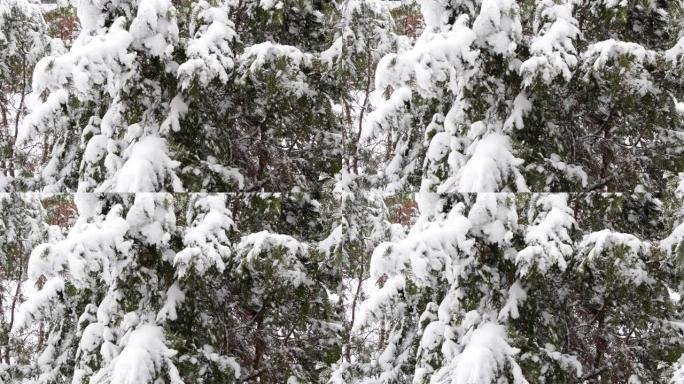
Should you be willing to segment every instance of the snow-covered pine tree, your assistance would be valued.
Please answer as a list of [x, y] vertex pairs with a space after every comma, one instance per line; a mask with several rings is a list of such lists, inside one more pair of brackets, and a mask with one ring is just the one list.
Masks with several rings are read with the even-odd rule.
[[337, 177], [327, 209], [333, 221], [330, 235], [319, 244], [319, 248], [326, 253], [336, 267], [340, 284], [336, 292], [340, 311], [345, 313], [342, 338], [343, 352], [341, 359], [332, 372], [331, 380], [336, 383], [349, 382], [360, 375], [359, 366], [351, 362], [370, 357], [376, 345], [354, 330], [359, 305], [364, 298], [363, 287], [368, 277], [369, 260], [373, 249], [383, 241], [403, 236], [404, 229], [400, 224], [390, 224], [389, 212], [382, 189], [382, 180], [375, 176], [375, 165], [382, 162], [385, 153], [378, 153], [376, 149], [383, 146], [366, 146], [362, 141], [366, 121], [373, 108], [373, 100], [376, 96], [374, 84], [375, 69], [379, 60], [389, 52], [407, 49], [409, 41], [408, 37], [398, 35], [390, 6], [385, 2], [362, 0], [345, 0], [336, 3], [337, 9], [328, 27], [335, 32], [335, 38], [330, 47], [321, 54], [321, 58], [327, 65], [337, 85], [338, 93], [335, 106], [342, 122], [342, 168]]
[[[166, 322], [175, 347], [182, 356], [178, 365], [185, 382], [283, 382], [292, 381], [315, 382], [338, 357], [340, 348], [338, 318], [327, 295], [334, 289], [336, 278], [315, 247], [315, 240], [321, 228], [320, 217], [314, 205], [302, 204], [303, 197], [282, 198], [265, 195], [229, 196], [222, 195], [192, 196], [188, 204], [188, 221], [183, 240], [186, 248], [177, 254], [175, 280], [172, 286], [177, 302], [169, 301], [169, 308], [175, 308]], [[236, 366], [240, 372], [226, 370], [226, 366]]]
[[34, 71], [32, 101], [34, 105], [24, 123], [27, 139], [43, 132], [49, 134], [54, 142], [47, 164], [43, 164], [38, 173], [40, 188], [45, 190], [116, 191], [141, 191], [178, 190], [183, 188], [175, 172], [176, 163], [169, 158], [167, 141], [160, 136], [161, 125], [170, 109], [169, 81], [175, 82], [173, 52], [179, 38], [175, 9], [169, 1], [103, 3], [87, 1], [79, 3], [76, 10], [81, 30], [68, 52], [47, 56], [40, 61]]
[[332, 383], [350, 382], [363, 371], [363, 367], [351, 362], [370, 358], [376, 348], [375, 343], [365, 337], [365, 333], [358, 332], [353, 326], [357, 321], [360, 304], [365, 298], [364, 287], [368, 281], [370, 256], [374, 248], [384, 241], [395, 241], [405, 236], [405, 227], [398, 223], [390, 223], [390, 213], [381, 190], [369, 183], [365, 174], [348, 173], [345, 168], [340, 177], [333, 192], [334, 196], [332, 214], [335, 226], [328, 237], [319, 243], [319, 248], [326, 253], [336, 267], [340, 285], [336, 293], [339, 301], [338, 305], [344, 313], [343, 355], [332, 376]]
[[421, 2], [426, 28], [410, 51], [386, 56], [379, 65], [376, 86], [390, 95], [372, 129], [404, 131], [418, 129], [405, 143], [394, 148], [395, 160], [387, 170], [403, 181], [420, 163], [423, 153], [439, 169], [442, 192], [551, 191], [607, 190], [612, 191], [662, 191], [667, 184], [659, 175], [664, 169], [676, 173], [681, 171], [682, 138], [676, 100], [684, 89], [681, 79], [681, 45], [678, 41], [682, 6], [677, 2], [647, 1], [527, 1], [483, 0], [431, 1]]
[[514, 195], [497, 194], [462, 195], [462, 201], [453, 201], [453, 208], [437, 222], [422, 214], [406, 238], [395, 243], [385, 243], [376, 249], [371, 260], [371, 278], [380, 279], [381, 287], [363, 303], [360, 326], [382, 320], [388, 324], [385, 344], [379, 352], [373, 377], [379, 382], [426, 382], [452, 379], [456, 382], [494, 382], [504, 377], [521, 379], [520, 368], [513, 358], [515, 351], [508, 343], [504, 326], [498, 322], [499, 313], [505, 314], [504, 303], [514, 311], [518, 303], [507, 304], [507, 298], [518, 298], [520, 290], [514, 290], [509, 294], [510, 283], [505, 272], [511, 265], [509, 258], [513, 255], [513, 234], [517, 224]]
[[330, 47], [320, 55], [322, 60], [327, 63], [337, 84], [339, 95], [337, 101], [343, 123], [344, 152], [343, 157], [344, 166], [352, 173], [359, 174], [360, 166], [367, 168], [372, 164], [375, 153], [364, 146], [362, 140], [367, 117], [372, 110], [372, 103], [376, 95], [374, 83], [377, 64], [383, 56], [392, 52], [402, 51], [408, 48], [410, 41], [408, 37], [397, 34], [397, 28], [388, 5], [382, 2], [363, 0], [346, 0], [337, 3], [337, 11], [329, 26], [335, 33], [335, 38]]
[[26, 266], [32, 249], [42, 243], [59, 238], [60, 234], [59, 230], [47, 224], [47, 215], [41, 204], [41, 200], [39, 194], [20, 193], [0, 194], [0, 262], [0, 381], [5, 382], [12, 376], [21, 377], [35, 351], [36, 346], [29, 332], [23, 333], [13, 338], [10, 332], [18, 317], [19, 308], [24, 299], [26, 293], [22, 284], [27, 275]]
[[40, 321], [48, 325], [46, 340], [39, 354], [34, 356], [27, 378], [39, 383], [70, 382], [110, 383], [201, 382], [207, 383], [313, 381], [340, 356], [339, 325], [328, 296], [336, 277], [319, 259], [320, 254], [315, 246], [321, 227], [315, 206], [302, 205], [303, 197], [287, 199], [264, 196], [250, 196], [139, 193], [135, 194], [77, 194], [76, 199], [79, 217], [64, 240], [37, 246], [30, 256], [27, 284], [38, 286], [23, 304], [14, 330], [18, 332]]
[[[180, 83], [179, 96], [188, 109], [180, 129], [175, 129], [172, 134], [188, 189], [235, 190], [234, 183], [243, 190], [288, 191], [295, 186], [305, 190], [318, 189], [318, 180], [330, 179], [339, 170], [341, 161], [340, 124], [331, 104], [339, 92], [338, 85], [320, 58], [320, 52], [326, 49], [332, 35], [324, 23], [334, 9], [334, 3], [314, 0], [295, 0], [263, 1], [250, 0], [239, 2], [222, 2], [217, 9], [204, 2], [188, 3], [197, 22], [190, 24], [190, 36], [195, 36], [189, 48], [189, 58], [179, 69]], [[218, 16], [228, 29], [228, 42], [221, 47], [222, 66], [203, 64], [213, 57], [211, 48], [207, 53], [204, 46], [213, 35]], [[211, 72], [219, 67], [218, 76]]]
[[326, 219], [318, 202], [305, 194], [298, 196], [254, 196], [240, 202], [242, 208], [236, 210], [236, 224], [246, 229], [236, 248], [241, 260], [238, 282], [242, 285], [244, 322], [251, 321], [255, 325], [253, 332], [237, 350], [249, 350], [254, 345], [252, 364], [246, 368], [252, 372], [245, 377], [264, 382], [320, 382], [325, 378], [330, 366], [340, 358], [342, 329], [339, 322], [342, 316], [333, 305], [330, 295], [339, 283], [339, 278], [330, 259], [318, 249], [318, 243], [325, 232]]
[[[387, 342], [368, 378], [372, 382], [488, 383], [599, 380], [606, 382], [665, 381], [681, 348], [676, 322], [682, 305], [670, 299], [669, 291], [682, 277], [655, 244], [664, 234], [662, 201], [645, 191], [665, 190], [667, 179], [657, 176], [665, 169], [667, 178], [681, 171], [679, 121], [676, 96], [682, 90], [677, 65], [679, 3], [663, 2], [457, 0], [421, 2], [426, 28], [411, 50], [386, 56], [379, 65], [375, 86], [388, 94], [368, 129], [379, 132], [396, 131], [409, 133], [386, 169], [400, 187], [417, 188], [409, 175], [420, 174], [420, 190], [416, 196], [421, 215], [405, 239], [377, 247], [371, 260], [371, 276], [381, 287], [365, 301], [361, 325], [388, 321], [390, 332], [378, 336]], [[571, 192], [590, 190], [629, 191], [628, 195], [538, 195], [499, 193], [530, 191]]]
[[14, 325], [17, 332], [38, 322], [46, 324], [46, 340], [41, 351], [35, 356], [30, 377], [37, 382], [49, 383], [67, 380], [77, 383], [87, 381], [120, 383], [137, 382], [151, 382], [161, 376], [180, 383], [177, 370], [171, 358], [174, 353], [166, 345], [162, 329], [153, 322], [166, 289], [161, 270], [174, 257], [170, 247], [171, 231], [175, 229], [175, 218], [170, 195], [141, 194], [132, 196], [82, 194], [75, 197], [79, 216], [66, 238], [52, 244], [42, 244], [34, 249], [29, 260], [27, 284], [36, 286], [36, 290], [21, 307], [19, 321]]
[[295, 185], [312, 189], [319, 178], [331, 177], [340, 168], [339, 122], [332, 110], [331, 95], [338, 92], [318, 57], [328, 39], [323, 24], [333, 5], [317, 1], [173, 2], [169, 0], [148, 2], [126, 1], [114, 3], [82, 2], [76, 7], [82, 30], [68, 52], [43, 58], [37, 67], [33, 81], [33, 109], [25, 123], [27, 138], [46, 131], [56, 140], [49, 161], [40, 171], [40, 187], [47, 190], [111, 191], [117, 192], [203, 190], [226, 191], [243, 190], [288, 190]]
[[[24, 302], [15, 333], [47, 326], [40, 353], [19, 369], [1, 367], [2, 379], [42, 382], [304, 382], [493, 383], [516, 382], [684, 382], [684, 359], [681, 342], [682, 292], [682, 195], [665, 192], [684, 168], [681, 129], [681, 3], [655, 0], [421, 0], [425, 29], [412, 47], [394, 32], [389, 11], [378, 1], [261, 0], [225, 1], [88, 1], [77, 4], [82, 31], [68, 51], [53, 50], [34, 75], [33, 112], [26, 120], [26, 144], [46, 134], [55, 143], [37, 178], [18, 177], [18, 169], [5, 173], [18, 188], [93, 191], [277, 191], [286, 193], [251, 195], [157, 194], [76, 196], [80, 217], [65, 239], [37, 246], [31, 258]], [[392, 220], [390, 202], [414, 191], [420, 213], [408, 234]], [[7, 209], [17, 223], [38, 212]], [[580, 191], [621, 191], [625, 194], [571, 193]]]
[[[573, 215], [573, 221], [558, 219], [560, 213], [555, 206], [533, 231], [528, 230], [527, 247], [517, 256], [533, 260], [531, 252], [540, 238], [563, 243], [558, 252], [544, 252], [535, 257], [539, 260], [554, 260], [546, 255], [565, 253], [557, 268], [546, 268], [541, 264], [522, 280], [528, 296], [522, 306], [520, 319], [512, 322], [528, 332], [515, 332], [528, 348], [532, 345], [545, 345], [546, 352], [538, 355], [544, 365], [532, 359], [526, 369], [538, 376], [547, 364], [554, 368], [547, 370], [549, 380], [572, 383], [574, 375], [588, 381], [619, 382], [667, 382], [672, 364], [682, 349], [676, 324], [681, 316], [681, 304], [669, 294], [682, 278], [681, 272], [667, 255], [659, 250], [657, 241], [668, 231], [666, 218], [672, 212], [650, 194], [571, 194], [565, 213]], [[569, 238], [557, 230], [543, 236], [544, 228], [552, 228], [563, 222], [572, 227]], [[528, 318], [540, 318], [542, 331], [529, 329]]]
[[[12, 189], [10, 185], [18, 177], [24, 177], [32, 172], [30, 165], [35, 165], [35, 154], [31, 153], [32, 146], [17, 142], [22, 120], [27, 111], [27, 97], [31, 89], [31, 81], [33, 69], [37, 62], [51, 50], [48, 29], [38, 5], [28, 1], [7, 0], [0, 3], [0, 192]], [[58, 50], [60, 46], [56, 45], [53, 49]]]
[[[674, 193], [670, 194], [672, 204], [674, 213], [673, 228], [666, 238], [662, 239], [660, 243], [660, 248], [668, 255], [670, 263], [674, 266], [680, 277], [684, 275], [684, 173], [680, 173], [674, 187]], [[677, 384], [684, 383], [684, 352], [673, 367], [672, 377], [670, 379], [672, 383]], [[675, 286], [671, 287], [680, 298], [684, 293], [684, 278], [680, 278]], [[684, 317], [680, 311], [680, 318]]]
[[684, 173], [680, 173], [677, 179], [673, 180], [672, 187], [667, 189], [674, 192], [669, 194], [670, 203], [675, 214], [674, 215], [673, 226], [672, 231], [667, 238], [662, 240], [661, 244], [661, 248], [673, 257], [681, 260], [684, 256]]
[[599, 381], [604, 382], [667, 382], [682, 351], [680, 321], [683, 305], [669, 293], [681, 283], [683, 273], [657, 245], [657, 240], [668, 231], [665, 218], [669, 215], [660, 201], [647, 194], [479, 194], [454, 195], [453, 207], [438, 220], [429, 219], [423, 214], [405, 239], [377, 247], [371, 260], [371, 276], [380, 286], [363, 304], [359, 325], [388, 323], [387, 343], [377, 356], [366, 380], [381, 383], [407, 382], [502, 383]]
[[[584, 368], [583, 377], [613, 382], [668, 382], [673, 363], [684, 351], [681, 340], [682, 303], [674, 292], [684, 276], [681, 267], [658, 248], [658, 243], [669, 231], [666, 218], [673, 214], [660, 200], [648, 194], [590, 195], [577, 203], [576, 216], [581, 227], [587, 228], [576, 248], [579, 254], [576, 276], [572, 282], [581, 301], [572, 313], [578, 314], [573, 331], [579, 331], [576, 339], [589, 341], [584, 347], [573, 347]], [[593, 322], [595, 327], [581, 328], [581, 324]]]

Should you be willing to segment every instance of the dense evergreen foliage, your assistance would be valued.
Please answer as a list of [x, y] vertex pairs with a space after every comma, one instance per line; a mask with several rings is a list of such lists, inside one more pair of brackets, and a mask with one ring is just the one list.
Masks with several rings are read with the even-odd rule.
[[87, 0], [44, 4], [31, 0], [0, 0], [0, 384], [289, 383], [439, 384], [542, 383], [684, 383], [684, 82], [684, 4], [674, 0]]

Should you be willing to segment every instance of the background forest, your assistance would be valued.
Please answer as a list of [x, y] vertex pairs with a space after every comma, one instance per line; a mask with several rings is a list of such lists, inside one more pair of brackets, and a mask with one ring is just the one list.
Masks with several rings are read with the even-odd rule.
[[565, 383], [684, 383], [684, 50], [684, 2], [673, 0], [95, 0], [66, 1], [0, 0], [0, 383], [142, 384], [147, 383], [412, 383], [416, 384]]

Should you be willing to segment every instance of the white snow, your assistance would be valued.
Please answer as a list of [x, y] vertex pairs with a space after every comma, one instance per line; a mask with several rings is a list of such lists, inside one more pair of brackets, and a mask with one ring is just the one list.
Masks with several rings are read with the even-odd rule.
[[527, 293], [522, 286], [519, 281], [515, 281], [510, 287], [508, 293], [508, 297], [506, 303], [502, 308], [499, 313], [498, 317], [499, 321], [505, 321], [509, 317], [513, 319], [517, 319], [520, 315], [518, 307], [524, 302], [527, 297]]
[[503, 126], [504, 130], [509, 131], [515, 128], [520, 129], [524, 128], [523, 119], [528, 112], [532, 110], [532, 105], [525, 91], [523, 91], [514, 99], [513, 103], [513, 107], [509, 118], [505, 121]]
[[29, 297], [26, 301], [21, 304], [17, 313], [17, 318], [12, 331], [15, 332], [33, 324], [35, 320], [44, 318], [43, 314], [53, 308], [54, 302], [58, 296], [64, 289], [64, 280], [60, 277], [52, 277], [45, 282], [42, 289]]
[[[304, 76], [301, 72], [301, 68], [310, 68], [313, 64], [314, 56], [307, 52], [303, 52], [296, 47], [287, 45], [275, 44], [271, 42], [264, 42], [248, 46], [239, 57], [240, 66], [244, 69], [245, 75], [257, 73], [279, 62], [284, 62], [290, 69], [289, 71], [277, 70], [279, 80], [284, 88], [292, 92], [295, 96], [300, 97], [310, 92], [308, 83], [304, 80]], [[289, 76], [283, 76], [287, 73], [292, 73], [291, 77]]]
[[185, 102], [182, 95], [178, 94], [171, 101], [169, 107], [169, 111], [168, 116], [161, 125], [160, 130], [161, 133], [166, 133], [170, 131], [176, 132], [180, 131], [180, 120], [188, 111], [188, 106]]
[[201, 276], [213, 265], [220, 273], [225, 270], [225, 262], [232, 254], [228, 234], [234, 226], [230, 211], [226, 208], [225, 195], [207, 195], [198, 199], [193, 205], [201, 214], [195, 217], [190, 227], [186, 229], [183, 239], [184, 249], [177, 253], [174, 259], [177, 277], [181, 278], [185, 276], [189, 269], [193, 268], [197, 274]]
[[515, 362], [512, 357], [517, 354], [518, 350], [510, 346], [506, 339], [506, 331], [502, 325], [490, 322], [484, 322], [468, 333], [465, 337], [466, 346], [462, 353], [458, 356], [433, 379], [436, 383], [447, 382], [451, 384], [469, 384], [492, 383], [497, 381], [506, 365], [511, 364], [513, 373], [513, 383], [518, 384], [527, 383], [523, 376], [519, 366]]
[[92, 352], [101, 345], [103, 341], [103, 337], [104, 327], [102, 323], [96, 322], [88, 325], [83, 331], [79, 344], [79, 350], [88, 353]]
[[476, 43], [481, 47], [490, 50], [495, 54], [506, 56], [512, 55], [515, 51], [519, 41], [522, 39], [522, 27], [519, 17], [519, 8], [515, 0], [482, 0], [479, 13], [473, 22], [472, 29], [477, 36]]
[[555, 265], [563, 272], [567, 266], [567, 261], [573, 254], [573, 242], [570, 236], [570, 229], [576, 225], [572, 211], [567, 204], [568, 194], [544, 194], [538, 196], [535, 206], [541, 212], [533, 220], [526, 232], [525, 239], [527, 247], [518, 252], [516, 259], [521, 276], [527, 274], [530, 268], [536, 267], [540, 273], [546, 273], [551, 266]]
[[[296, 287], [303, 285], [311, 285], [313, 282], [307, 274], [305, 266], [301, 262], [300, 258], [309, 252], [309, 246], [288, 235], [272, 233], [267, 231], [252, 233], [242, 237], [236, 248], [236, 252], [242, 259], [241, 266], [253, 271], [260, 269], [261, 257], [265, 252], [270, 253], [272, 259], [268, 261], [273, 267], [281, 282], [284, 284]], [[278, 251], [283, 252], [280, 255]]]
[[234, 67], [234, 57], [230, 44], [237, 38], [232, 23], [227, 17], [225, 10], [218, 7], [211, 7], [207, 1], [202, 0], [192, 5], [199, 10], [196, 17], [201, 24], [194, 33], [193, 39], [188, 42], [186, 50], [188, 57], [187, 61], [181, 64], [177, 71], [178, 77], [181, 82], [181, 88], [187, 89], [192, 79], [196, 77], [201, 85], [208, 85], [212, 79], [217, 78], [224, 84], [228, 81], [229, 73]]
[[131, 22], [129, 30], [134, 40], [133, 46], [137, 48], [142, 48], [154, 56], [165, 58], [170, 56], [173, 51], [173, 45], [178, 42], [179, 32], [175, 17], [175, 9], [170, 0], [147, 0], [138, 2], [137, 15]]
[[185, 293], [181, 289], [177, 282], [170, 286], [166, 293], [166, 302], [160, 310], [157, 315], [157, 321], [162, 322], [166, 320], [170, 320], [172, 321], [178, 319], [177, 308], [185, 301]]
[[448, 189], [453, 192], [500, 192], [501, 188], [509, 179], [513, 180], [519, 192], [526, 191], [527, 187], [524, 178], [517, 168], [523, 164], [522, 160], [515, 157], [512, 152], [510, 137], [496, 133], [490, 133], [474, 143], [467, 151], [470, 157], [462, 168], [457, 173], [455, 183], [455, 189]]
[[[162, 328], [151, 324], [142, 324], [124, 338], [125, 346], [120, 355], [116, 357], [112, 363], [113, 367], [111, 373], [110, 384], [135, 384], [156, 382], [162, 367], [166, 367], [171, 384], [183, 384], [177, 369], [170, 359], [176, 352], [167, 348]], [[95, 377], [97, 383], [99, 378]]]
[[153, 192], [165, 190], [166, 185], [170, 185], [170, 190], [178, 192], [183, 190], [182, 184], [173, 171], [180, 163], [169, 158], [167, 145], [165, 140], [159, 137], [151, 136], [146, 136], [127, 149], [127, 158], [120, 169], [116, 171], [112, 184], [104, 184], [99, 189], [105, 191], [125, 193], [130, 192]]
[[540, 77], [544, 83], [549, 84], [560, 75], [566, 82], [572, 78], [572, 69], [577, 65], [578, 61], [573, 41], [580, 33], [577, 20], [572, 16], [573, 0], [542, 0], [537, 2], [537, 14], [543, 20], [535, 20], [537, 24], [541, 24], [537, 35], [533, 37], [530, 49], [532, 56], [523, 62], [520, 67], [520, 72], [523, 76], [525, 85], [529, 86], [535, 78]]
[[653, 63], [657, 56], [656, 52], [645, 48], [641, 45], [636, 43], [620, 41], [613, 39], [606, 40], [591, 44], [582, 55], [585, 65], [591, 65], [594, 70], [599, 70], [605, 66], [608, 62], [623, 56], [632, 58], [636, 63]]

